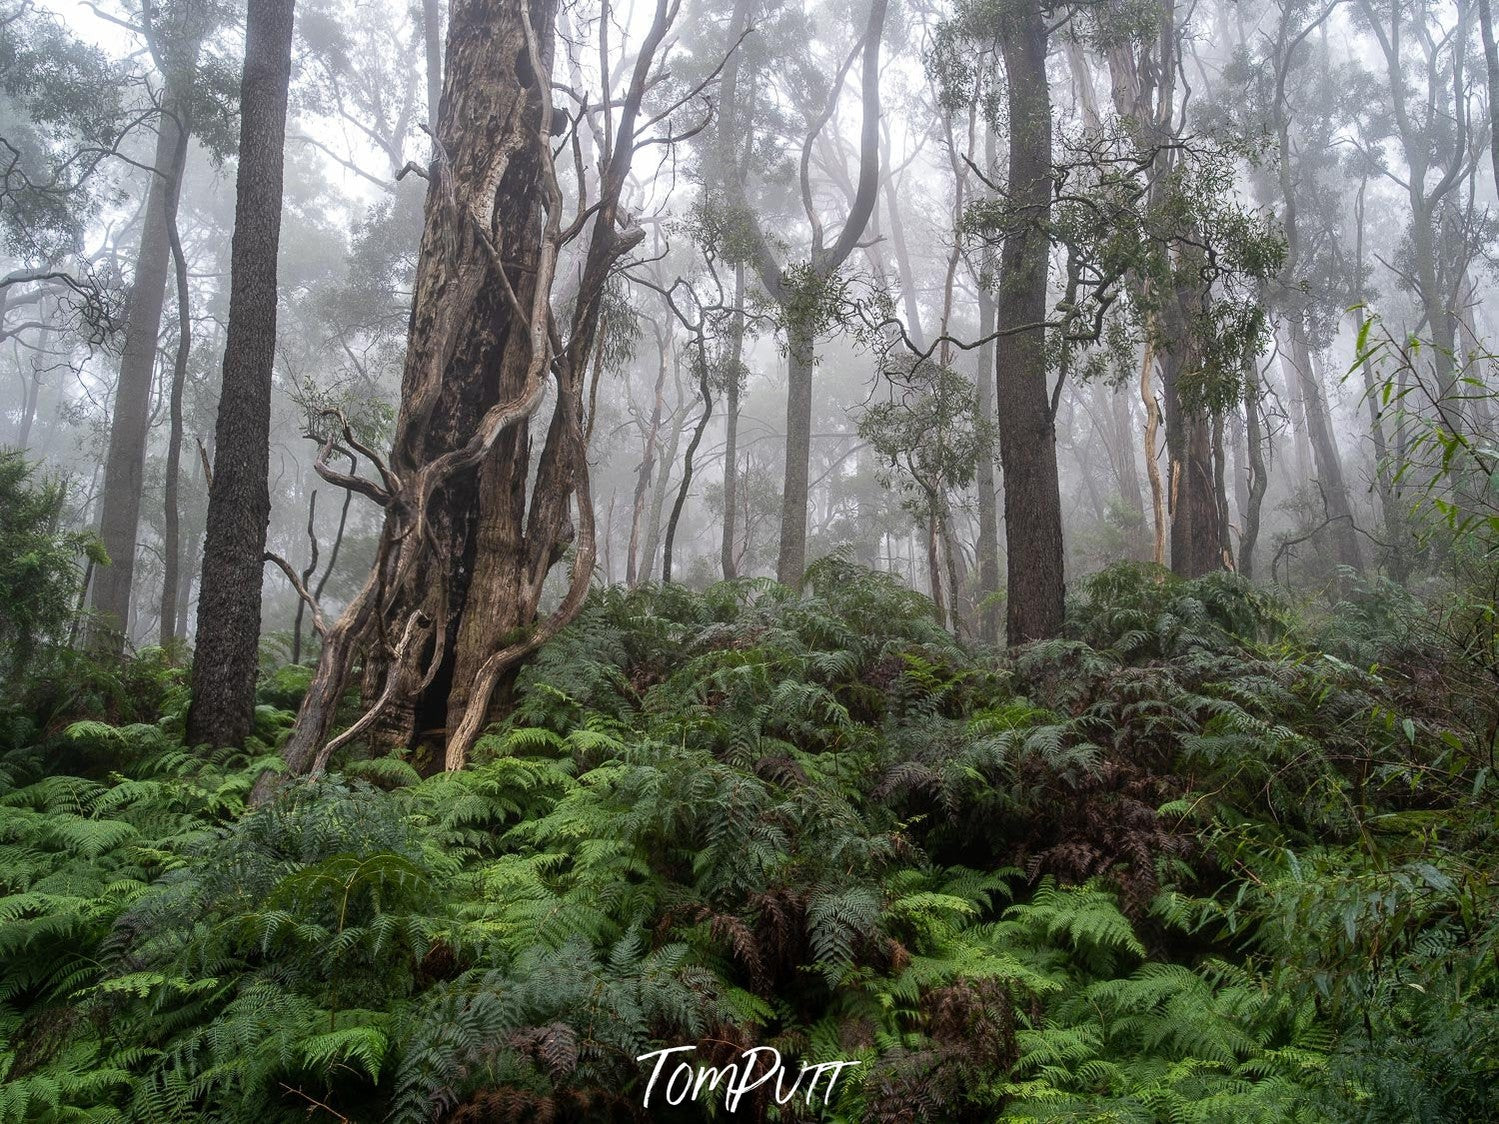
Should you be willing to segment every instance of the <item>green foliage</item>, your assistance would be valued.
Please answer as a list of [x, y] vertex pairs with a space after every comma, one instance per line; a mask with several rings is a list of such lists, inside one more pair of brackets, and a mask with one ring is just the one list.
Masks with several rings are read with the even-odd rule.
[[[1289, 610], [1228, 574], [1188, 583], [1140, 566], [1100, 574], [1070, 609], [1069, 636], [997, 659], [968, 652], [932, 622], [929, 604], [891, 579], [830, 558], [813, 566], [802, 594], [763, 580], [595, 592], [579, 619], [522, 672], [514, 711], [480, 740], [468, 771], [425, 777], [399, 757], [353, 761], [254, 810], [244, 800], [271, 756], [197, 757], [179, 747], [180, 704], [167, 692], [160, 721], [53, 726], [17, 710], [12, 751], [0, 761], [0, 1027], [0, 1119], [300, 1119], [319, 1106], [350, 1119], [641, 1119], [645, 1051], [689, 1043], [712, 1065], [761, 1044], [803, 1061], [860, 1060], [822, 1117], [842, 1121], [1492, 1119], [1496, 1016], [1489, 776], [1470, 741], [1389, 666], [1369, 670], [1317, 649]], [[283, 672], [264, 684], [267, 701], [290, 702], [300, 682]], [[291, 715], [265, 706], [259, 750], [273, 743]]]
[[858, 433], [890, 467], [893, 480], [881, 479], [886, 486], [893, 482], [910, 495], [905, 504], [921, 520], [936, 516], [940, 509], [938, 497], [946, 489], [962, 487], [972, 481], [980, 457], [993, 447], [992, 425], [978, 414], [973, 383], [959, 372], [924, 361], [908, 371], [895, 366], [884, 373], [889, 385], [889, 399], [869, 405], [859, 419]]
[[[9, 254], [43, 267], [82, 250], [84, 225], [95, 207], [109, 197], [92, 174], [100, 161], [92, 152], [110, 149], [124, 118], [120, 69], [99, 50], [76, 39], [59, 18], [25, 5], [0, 21], [0, 132], [7, 140], [6, 173], [0, 191], [0, 243]], [[107, 318], [95, 322], [100, 329], [109, 326]], [[100, 303], [98, 313], [111, 311]]]
[[42, 644], [59, 638], [72, 616], [79, 589], [83, 558], [105, 565], [109, 560], [93, 534], [58, 529], [65, 490], [60, 484], [38, 480], [21, 452], [0, 449], [0, 587], [6, 591], [0, 602], [0, 674], [8, 674], [33, 660]]

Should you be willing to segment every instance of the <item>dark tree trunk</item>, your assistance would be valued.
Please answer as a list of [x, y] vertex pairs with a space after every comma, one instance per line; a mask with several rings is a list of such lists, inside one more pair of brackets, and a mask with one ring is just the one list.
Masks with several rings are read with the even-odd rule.
[[1013, 228], [1007, 232], [1001, 254], [997, 325], [1003, 335], [996, 350], [996, 388], [1008, 558], [1007, 638], [1011, 645], [1059, 635], [1063, 621], [1064, 596], [1062, 520], [1055, 446], [1055, 423], [1048, 392], [1044, 328], [1021, 328], [1046, 319], [1052, 179], [1052, 122], [1046, 70], [1047, 36], [1038, 0], [1026, 0], [1015, 8], [1001, 34], [1006, 73], [1010, 119], [1008, 178], [1010, 207], [1016, 211]]
[[142, 231], [134, 271], [105, 464], [99, 536], [111, 562], [94, 570], [91, 604], [95, 613], [92, 645], [100, 651], [121, 652], [129, 621], [151, 397], [170, 254], [168, 226], [180, 185], [180, 160], [186, 151], [180, 135], [185, 92], [180, 86], [190, 78], [171, 76], [158, 120], [158, 133]]
[[240, 745], [252, 729], [260, 624], [263, 558], [270, 508], [268, 475], [270, 407], [276, 334], [277, 268], [281, 216], [285, 130], [295, 0], [249, 0], [241, 96], [241, 124], [234, 235], [232, 239], [230, 309], [216, 431], [215, 469], [209, 493], [188, 735], [191, 744]]

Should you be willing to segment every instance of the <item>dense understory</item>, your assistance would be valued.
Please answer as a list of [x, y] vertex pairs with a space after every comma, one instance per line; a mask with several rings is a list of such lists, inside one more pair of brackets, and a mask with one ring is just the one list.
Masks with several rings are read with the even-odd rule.
[[694, 1043], [699, 1061], [719, 1063], [762, 1043], [802, 1060], [858, 1059], [829, 1107], [749, 1096], [735, 1116], [850, 1120], [1450, 1121], [1499, 1119], [1492, 696], [1429, 615], [1396, 588], [1359, 586], [1319, 624], [1228, 573], [1188, 582], [1138, 566], [1105, 570], [1070, 607], [1066, 638], [1005, 653], [961, 647], [932, 622], [929, 602], [883, 577], [830, 559], [814, 567], [803, 595], [766, 581], [594, 592], [581, 618], [524, 670], [513, 715], [481, 740], [468, 770], [430, 775], [435, 760], [347, 757], [321, 780], [290, 782], [268, 806], [246, 807], [256, 776], [273, 768], [308, 670], [284, 666], [263, 675], [256, 736], [245, 750], [206, 757], [182, 747], [185, 673], [149, 655], [122, 665], [61, 656], [13, 689], [0, 733], [0, 1120], [615, 1120], [704, 1118], [709, 1106], [643, 1109], [645, 1051]]

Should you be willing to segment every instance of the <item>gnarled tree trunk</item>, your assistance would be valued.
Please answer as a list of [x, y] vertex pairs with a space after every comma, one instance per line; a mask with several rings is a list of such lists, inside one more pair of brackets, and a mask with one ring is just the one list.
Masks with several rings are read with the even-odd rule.
[[[553, 126], [550, 74], [556, 3], [542, 0], [525, 10], [505, 0], [458, 0], [450, 14], [436, 159], [432, 167], [396, 434], [389, 467], [344, 429], [330, 433], [318, 465], [323, 477], [371, 496], [387, 510], [372, 575], [338, 621], [326, 630], [318, 669], [284, 754], [292, 772], [321, 770], [339, 745], [380, 725], [379, 741], [401, 747], [423, 731], [443, 732], [446, 768], [460, 767], [519, 662], [557, 633], [580, 610], [594, 567], [594, 529], [583, 423], [583, 397], [606, 285], [614, 267], [644, 236], [619, 207], [648, 76], [676, 10], [660, 0], [619, 107], [616, 135], [602, 165], [591, 218], [564, 222], [562, 195], [549, 153]], [[552, 287], [562, 246], [586, 231], [587, 243], [566, 333], [553, 307]], [[366, 652], [364, 715], [338, 738], [328, 739], [339, 697], [359, 653]], [[569, 586], [556, 609], [539, 616], [544, 580], [572, 543], [577, 547]], [[376, 465], [379, 483], [331, 470], [326, 458], [341, 441]], [[550, 380], [556, 387], [555, 406], [532, 474], [531, 429]]]

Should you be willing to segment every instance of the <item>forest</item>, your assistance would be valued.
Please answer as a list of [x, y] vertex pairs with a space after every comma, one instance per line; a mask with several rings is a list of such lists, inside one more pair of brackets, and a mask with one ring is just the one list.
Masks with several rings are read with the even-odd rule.
[[1489, 0], [29, 0], [0, 0], [0, 1121], [647, 1122], [1488, 1122], [1499, 1120], [1499, 303], [1499, 54]]

